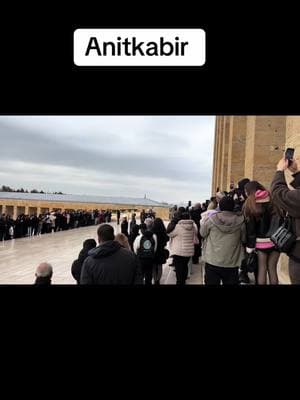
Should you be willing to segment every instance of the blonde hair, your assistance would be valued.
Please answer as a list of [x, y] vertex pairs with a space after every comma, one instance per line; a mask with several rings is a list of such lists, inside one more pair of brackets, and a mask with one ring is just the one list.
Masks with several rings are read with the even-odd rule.
[[128, 238], [122, 233], [118, 233], [115, 237], [115, 241], [117, 241], [120, 245], [129, 250], [131, 250], [128, 240]]

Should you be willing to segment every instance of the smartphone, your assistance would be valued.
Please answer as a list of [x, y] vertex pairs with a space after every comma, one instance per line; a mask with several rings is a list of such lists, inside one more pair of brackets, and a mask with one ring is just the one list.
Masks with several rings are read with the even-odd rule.
[[285, 154], [285, 159], [288, 160], [288, 164], [289, 166], [293, 163], [292, 162], [294, 156], [294, 153], [295, 149], [293, 148], [287, 148]]

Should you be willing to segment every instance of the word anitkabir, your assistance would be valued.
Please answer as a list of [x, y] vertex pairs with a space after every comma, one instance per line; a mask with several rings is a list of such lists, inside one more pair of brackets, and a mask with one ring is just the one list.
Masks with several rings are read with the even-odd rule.
[[190, 43], [181, 41], [177, 35], [174, 41], [175, 42], [165, 41], [164, 37], [160, 37], [159, 42], [150, 41], [152, 42], [137, 41], [136, 37], [134, 37], [130, 40], [129, 38], [122, 39], [121, 37], [117, 37], [117, 42], [107, 41], [99, 41], [97, 37], [91, 37], [88, 43], [85, 56], [89, 56], [91, 54], [96, 54], [99, 56], [138, 56], [184, 56], [186, 47]]

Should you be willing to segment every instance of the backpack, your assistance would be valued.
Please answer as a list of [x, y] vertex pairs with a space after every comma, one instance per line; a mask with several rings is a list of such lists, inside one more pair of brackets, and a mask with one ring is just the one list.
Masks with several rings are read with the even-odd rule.
[[153, 234], [151, 237], [147, 237], [143, 235], [140, 241], [140, 246], [138, 250], [137, 254], [140, 259], [144, 259], [153, 260], [155, 256], [155, 242], [153, 236]]

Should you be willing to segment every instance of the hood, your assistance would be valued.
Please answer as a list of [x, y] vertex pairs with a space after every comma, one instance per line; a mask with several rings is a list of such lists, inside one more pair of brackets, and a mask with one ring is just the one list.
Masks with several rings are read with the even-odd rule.
[[117, 242], [115, 241], [108, 241], [103, 243], [97, 247], [89, 251], [88, 255], [96, 259], [107, 257], [113, 254], [119, 250], [122, 246]]
[[226, 233], [231, 233], [235, 231], [240, 229], [241, 226], [244, 222], [244, 217], [233, 212], [227, 211], [223, 211], [217, 213], [213, 215], [210, 219], [214, 226], [216, 226], [221, 232]]
[[146, 237], [147, 238], [151, 238], [153, 236], [153, 232], [149, 230], [146, 230], [142, 232], [142, 235]]
[[179, 225], [185, 229], [188, 230], [192, 230], [193, 228], [193, 224], [194, 224], [193, 220], [181, 220], [178, 222], [178, 226]]

